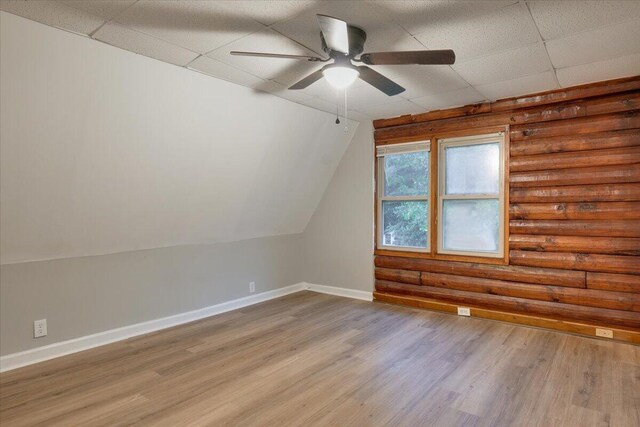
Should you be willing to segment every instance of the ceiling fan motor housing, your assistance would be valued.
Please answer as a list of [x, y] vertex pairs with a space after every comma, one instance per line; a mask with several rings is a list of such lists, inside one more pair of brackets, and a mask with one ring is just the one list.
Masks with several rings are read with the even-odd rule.
[[[364, 49], [364, 45], [367, 37], [366, 32], [361, 28], [350, 25], [348, 25], [349, 51], [350, 51], [348, 56], [352, 58], [362, 53]], [[344, 56], [344, 54], [340, 52], [333, 51], [327, 47], [325, 40], [322, 33], [320, 33], [321, 42], [323, 51], [327, 53], [330, 57], [334, 58], [336, 56]]]

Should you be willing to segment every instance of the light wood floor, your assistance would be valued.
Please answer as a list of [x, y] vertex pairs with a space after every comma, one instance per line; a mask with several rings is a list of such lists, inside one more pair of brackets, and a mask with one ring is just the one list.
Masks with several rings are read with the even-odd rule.
[[330, 426], [640, 426], [640, 347], [416, 309], [303, 292], [182, 326], [35, 365], [0, 375], [0, 423], [4, 426], [41, 425], [137, 425]]

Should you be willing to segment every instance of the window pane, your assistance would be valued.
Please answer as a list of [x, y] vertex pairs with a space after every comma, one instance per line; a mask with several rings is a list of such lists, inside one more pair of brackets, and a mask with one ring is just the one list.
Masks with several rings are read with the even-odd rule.
[[499, 200], [491, 199], [487, 200], [444, 200], [443, 244], [443, 248], [447, 250], [476, 251], [483, 251], [496, 252], [499, 248], [499, 237], [500, 209]]
[[500, 168], [499, 143], [493, 143], [445, 148], [446, 174], [445, 180], [446, 186], [446, 194], [499, 194], [499, 174]]
[[427, 248], [427, 222], [428, 206], [427, 201], [383, 201], [383, 245], [390, 246], [398, 246], [422, 248]]
[[428, 193], [429, 175], [429, 152], [425, 151], [418, 152], [389, 155], [384, 157], [385, 173], [385, 196], [408, 196], [425, 195]]

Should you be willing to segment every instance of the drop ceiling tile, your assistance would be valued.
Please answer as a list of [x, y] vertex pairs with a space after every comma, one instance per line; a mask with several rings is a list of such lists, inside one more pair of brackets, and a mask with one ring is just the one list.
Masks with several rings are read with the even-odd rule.
[[559, 82], [562, 87], [567, 87], [582, 84], [619, 78], [636, 75], [640, 75], [640, 54], [635, 54], [609, 60], [575, 66], [556, 70]]
[[398, 26], [388, 29], [389, 32], [395, 33], [400, 32], [402, 33], [385, 40], [379, 40], [377, 47], [375, 42], [367, 43], [365, 45], [365, 52], [382, 51], [400, 51], [423, 50], [427, 48], [422, 43], [412, 36], [407, 33]]
[[358, 110], [370, 117], [375, 119], [395, 117], [402, 115], [420, 113], [425, 111], [424, 107], [407, 100], [403, 99], [383, 104], [366, 107], [366, 106]]
[[410, 101], [423, 107], [428, 111], [449, 108], [482, 102], [487, 99], [470, 86], [459, 90], [412, 99]]
[[63, 0], [59, 2], [99, 17], [109, 20], [113, 18], [135, 3], [137, 0], [101, 0], [97, 1], [77, 0]]
[[405, 65], [401, 66], [371, 66], [377, 71], [404, 87], [407, 90], [401, 95], [406, 98], [412, 98], [450, 91], [468, 86], [467, 82], [454, 71], [451, 67], [442, 65], [427, 66], [417, 65]]
[[223, 80], [253, 88], [257, 88], [264, 84], [264, 80], [231, 66], [205, 56], [201, 56], [189, 64], [188, 63], [188, 68], [198, 71]]
[[635, 19], [640, 19], [640, 1], [635, 0], [603, 1], [575, 1], [529, 1], [528, 6], [542, 36], [546, 40], [553, 39], [579, 32]]
[[312, 7], [316, 2], [313, 0], [261, 0], [257, 1], [237, 0], [226, 1], [216, 0], [222, 8], [235, 13], [240, 16], [246, 16], [264, 25], [272, 25], [276, 23], [293, 17]]
[[640, 53], [640, 20], [614, 25], [546, 42], [546, 47], [554, 67], [561, 68], [605, 60], [637, 53]]
[[534, 43], [539, 40], [537, 31], [525, 6], [520, 4], [515, 4], [467, 19], [464, 25], [456, 26], [446, 21], [436, 23], [415, 36], [419, 41], [429, 49], [454, 49], [458, 61], [462, 62], [471, 58], [501, 51]]
[[264, 26], [237, 11], [230, 9], [227, 2], [209, 1], [170, 1], [140, 0], [117, 17], [116, 21], [131, 28], [199, 53], [206, 53], [251, 33], [261, 30]]
[[541, 42], [536, 44], [474, 59], [469, 61], [454, 64], [452, 68], [457, 72], [468, 82], [473, 85], [478, 85], [513, 79], [523, 76], [541, 73], [550, 70], [551, 67], [544, 47]]
[[300, 73], [308, 72], [309, 73], [323, 65], [322, 63], [316, 63], [304, 60], [271, 58], [240, 56], [234, 56], [229, 54], [231, 50], [290, 54], [315, 56], [316, 54], [293, 41], [270, 29], [265, 29], [235, 41], [211, 52], [207, 56], [251, 73], [265, 79], [280, 81], [287, 81]]
[[255, 88], [270, 93], [274, 95], [294, 102], [298, 102], [310, 99], [314, 97], [302, 91], [296, 90], [288, 90], [287, 86], [281, 84], [273, 81], [266, 81]]
[[344, 20], [350, 24], [364, 29], [367, 33], [367, 40], [365, 44], [365, 52], [377, 50], [390, 50], [399, 45], [410, 43], [418, 50], [420, 45], [408, 40], [408, 34], [399, 26], [393, 22], [391, 16], [383, 14], [374, 4], [368, 4], [358, 1], [320, 1], [314, 7], [291, 19], [275, 25], [274, 29], [284, 35], [298, 42], [317, 53], [321, 55], [326, 56], [322, 50], [316, 14], [326, 14]]
[[99, 29], [92, 37], [96, 39], [117, 47], [173, 64], [185, 66], [199, 56], [198, 54], [150, 36], [143, 34], [122, 26], [113, 22], [109, 22]]
[[359, 111], [351, 110], [350, 110], [348, 114], [348, 119], [351, 120], [355, 120], [361, 123], [363, 123], [371, 121], [372, 119], [371, 117]]
[[46, 1], [2, 0], [0, 3], [0, 10], [10, 13], [48, 25], [68, 30], [74, 32], [86, 35], [90, 34], [102, 25], [106, 20], [93, 15], [82, 10], [76, 9], [56, 1]]
[[371, 2], [383, 10], [386, 15], [390, 16], [410, 33], [414, 35], [428, 31], [433, 27], [447, 25], [452, 28], [463, 30], [469, 23], [475, 21], [479, 15], [490, 12], [509, 5], [517, 3], [517, 0], [452, 1], [447, 2], [440, 0], [407, 0], [403, 1], [391, 0], [375, 0]]
[[323, 99], [315, 97], [305, 100], [298, 102], [303, 105], [330, 113], [335, 114], [337, 109], [336, 103], [332, 103]]
[[555, 75], [553, 71], [548, 71], [543, 73], [521, 77], [515, 79], [484, 85], [478, 85], [474, 88], [491, 101], [533, 93], [559, 88]]

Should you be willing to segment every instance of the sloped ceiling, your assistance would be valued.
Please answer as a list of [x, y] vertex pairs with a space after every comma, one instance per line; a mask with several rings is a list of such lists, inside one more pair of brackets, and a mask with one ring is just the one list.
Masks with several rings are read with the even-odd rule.
[[302, 91], [286, 91], [288, 86], [319, 67], [312, 63], [275, 59], [231, 57], [229, 50], [250, 50], [322, 56], [315, 14], [320, 13], [335, 16], [365, 29], [369, 35], [365, 51], [453, 48], [458, 60], [453, 66], [376, 66], [377, 70], [403, 85], [408, 91], [389, 98], [361, 81], [349, 90], [349, 104], [354, 118], [380, 118], [444, 108], [597, 81], [640, 74], [640, 1], [520, 0], [377, 0], [373, 1], [321, 0], [296, 1], [276, 0], [235, 1], [79, 0], [0, 0], [2, 10], [85, 35], [109, 44], [279, 96], [315, 108], [331, 112], [336, 111], [337, 95], [323, 80]]
[[[353, 134], [358, 123], [337, 126], [332, 115], [241, 86], [159, 62], [0, 11], [0, 175], [0, 218], [2, 263], [9, 263], [91, 255], [185, 244], [212, 243], [303, 231]], [[101, 14], [120, 9], [120, 2], [101, 2]]]

